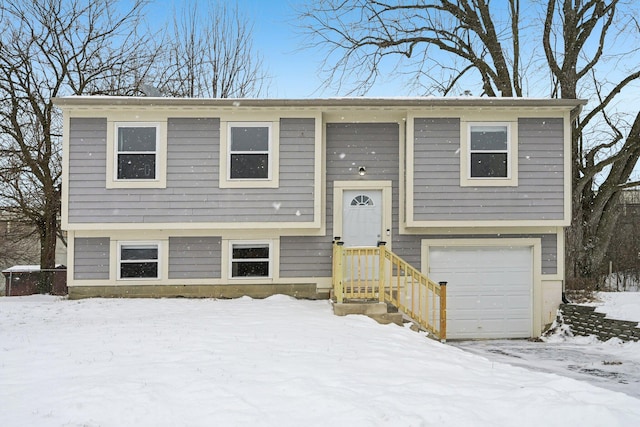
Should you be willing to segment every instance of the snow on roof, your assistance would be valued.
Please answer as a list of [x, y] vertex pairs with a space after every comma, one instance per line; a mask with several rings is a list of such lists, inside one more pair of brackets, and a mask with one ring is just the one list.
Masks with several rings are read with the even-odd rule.
[[3, 273], [8, 272], [32, 272], [39, 271], [40, 269], [40, 265], [16, 265], [2, 271]]
[[[40, 265], [16, 265], [4, 270], [2, 270], [2, 273], [19, 272], [36, 272], [40, 271]], [[54, 268], [58, 268], [63, 266], [60, 264], [58, 264]]]

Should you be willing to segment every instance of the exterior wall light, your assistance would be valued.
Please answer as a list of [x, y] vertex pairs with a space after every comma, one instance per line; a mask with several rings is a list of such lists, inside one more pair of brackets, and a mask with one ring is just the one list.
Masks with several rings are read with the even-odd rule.
[[364, 166], [360, 166], [358, 169], [358, 173], [360, 176], [364, 176], [366, 173], [366, 167]]

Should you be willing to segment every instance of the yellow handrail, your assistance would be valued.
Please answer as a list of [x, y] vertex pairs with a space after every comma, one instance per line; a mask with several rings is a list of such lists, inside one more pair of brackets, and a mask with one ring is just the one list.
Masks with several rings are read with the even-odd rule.
[[337, 239], [334, 243], [333, 258], [333, 291], [337, 302], [341, 304], [345, 300], [375, 300], [392, 304], [426, 330], [432, 333], [441, 340], [446, 340], [446, 282], [435, 283], [396, 254], [386, 249], [383, 242], [377, 247], [344, 247], [343, 243]]

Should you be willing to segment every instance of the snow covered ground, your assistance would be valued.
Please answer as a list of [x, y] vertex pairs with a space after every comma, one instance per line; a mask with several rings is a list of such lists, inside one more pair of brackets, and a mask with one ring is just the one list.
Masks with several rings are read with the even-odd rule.
[[382, 326], [363, 316], [335, 317], [328, 301], [301, 301], [278, 295], [264, 300], [96, 299], [72, 301], [50, 296], [0, 298], [0, 426], [384, 426], [605, 426], [640, 426], [640, 400], [622, 393], [599, 388], [582, 381], [503, 364], [427, 339], [422, 335], [394, 325]]
[[600, 343], [595, 337], [555, 337], [547, 342], [532, 342], [524, 340], [499, 340], [452, 342], [450, 344], [493, 361], [523, 367], [541, 372], [553, 373], [583, 381], [610, 390], [619, 391], [640, 399], [640, 343], [623, 343], [615, 339]]
[[596, 294], [596, 301], [587, 305], [597, 306], [595, 311], [606, 313], [608, 318], [640, 322], [640, 292], [600, 292]]
[[638, 280], [637, 275], [632, 272], [620, 272], [616, 273], [613, 273], [604, 278], [603, 289], [615, 291], [640, 292], [640, 280]]
[[[595, 337], [568, 336], [562, 332], [543, 339], [545, 342], [531, 342], [519, 340], [498, 340], [457, 342], [452, 345], [499, 362], [507, 363], [543, 372], [555, 373], [588, 382], [598, 386], [625, 393], [640, 399], [640, 342], [624, 343], [617, 339], [601, 342]], [[609, 318], [640, 322], [640, 292], [601, 292], [596, 294], [597, 301], [585, 305], [596, 306], [596, 311], [606, 313]]]

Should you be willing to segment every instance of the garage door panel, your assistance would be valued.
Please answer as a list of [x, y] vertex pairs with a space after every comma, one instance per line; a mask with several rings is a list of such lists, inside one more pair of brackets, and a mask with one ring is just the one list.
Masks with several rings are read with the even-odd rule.
[[522, 321], [514, 320], [509, 322], [508, 327], [504, 327], [503, 330], [504, 338], [521, 338], [529, 336], [530, 326], [530, 321], [527, 319]]
[[529, 294], [525, 294], [527, 295], [509, 295], [506, 297], [506, 301], [505, 303], [507, 308], [510, 307], [527, 307], [531, 300]]
[[477, 302], [476, 306], [480, 309], [484, 308], [485, 310], [490, 311], [497, 308], [502, 309], [505, 305], [505, 299], [503, 295], [497, 294], [492, 295], [485, 295], [477, 297]]
[[524, 319], [525, 321], [530, 322], [531, 320], [530, 316], [531, 314], [530, 310], [522, 308], [518, 308], [516, 309], [507, 310], [503, 313], [505, 313], [505, 319], [511, 321], [515, 321]]
[[503, 247], [479, 246], [477, 247], [431, 247], [429, 253], [430, 277], [436, 281], [447, 281], [447, 303], [448, 337], [452, 339], [459, 338], [515, 338], [532, 336], [532, 292], [533, 286], [532, 251], [531, 247]]
[[433, 275], [449, 275], [453, 270], [457, 278], [461, 280], [460, 286], [475, 288], [480, 284], [485, 287], [498, 286], [502, 287], [505, 283], [522, 284], [528, 284], [530, 281], [521, 276], [529, 273], [531, 271], [521, 270], [514, 270], [510, 271], [506, 270], [497, 272], [488, 273], [482, 269], [482, 267], [476, 267], [476, 271], [462, 274], [457, 271], [457, 267], [451, 266], [448, 268], [440, 272], [431, 268], [430, 273]]
[[522, 297], [508, 297], [499, 293], [498, 290], [494, 292], [489, 292], [483, 295], [477, 295], [461, 297], [449, 298], [449, 291], [447, 294], [447, 306], [449, 309], [468, 308], [476, 309], [483, 308], [487, 310], [496, 307], [503, 309], [510, 305], [510, 301], [521, 301]]
[[500, 273], [492, 274], [480, 274], [476, 273], [471, 275], [456, 275], [460, 282], [459, 281], [461, 287], [466, 287], [475, 289], [482, 288], [494, 288], [500, 284], [504, 279], [504, 274]]
[[476, 316], [478, 316], [477, 311], [482, 310], [488, 312], [492, 310], [496, 310], [503, 311], [505, 304], [503, 303], [501, 298], [495, 297], [494, 298], [488, 297], [481, 298], [474, 298], [468, 301], [464, 301], [461, 303], [450, 304], [447, 300], [447, 308], [448, 312], [456, 313], [463, 310], [476, 312]]
[[462, 296], [454, 298], [450, 298], [447, 294], [447, 309], [450, 310], [466, 310], [464, 309], [476, 310], [478, 305], [477, 302], [477, 296]]

